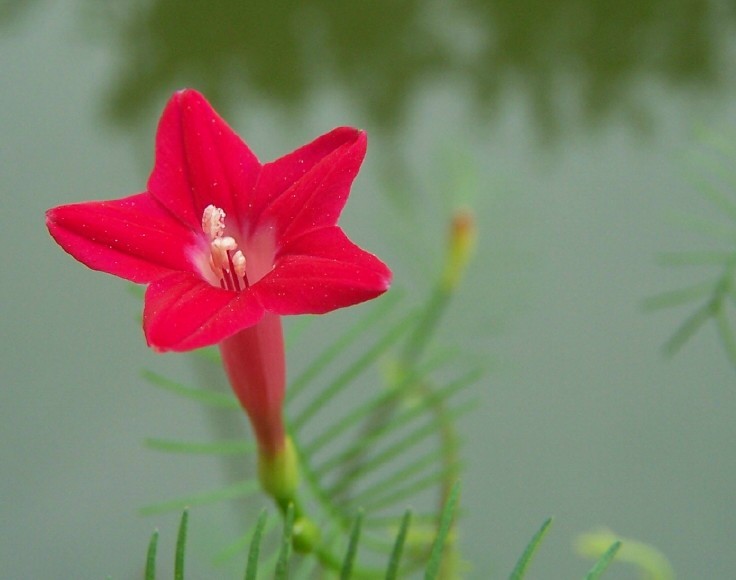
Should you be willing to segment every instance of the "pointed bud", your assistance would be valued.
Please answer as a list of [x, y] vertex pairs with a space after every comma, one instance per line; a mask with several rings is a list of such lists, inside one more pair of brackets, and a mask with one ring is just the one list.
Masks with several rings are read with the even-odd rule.
[[454, 213], [450, 227], [448, 246], [444, 270], [441, 282], [443, 289], [448, 292], [452, 291], [458, 286], [475, 248], [477, 233], [474, 216], [470, 209], [458, 209]]

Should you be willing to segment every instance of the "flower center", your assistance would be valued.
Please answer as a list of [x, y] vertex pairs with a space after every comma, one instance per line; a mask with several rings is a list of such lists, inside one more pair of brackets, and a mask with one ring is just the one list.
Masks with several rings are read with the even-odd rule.
[[202, 220], [202, 230], [209, 237], [210, 243], [209, 247], [210, 251], [208, 264], [212, 272], [218, 280], [221, 288], [233, 291], [238, 291], [250, 287], [246, 273], [246, 258], [242, 251], [238, 249], [238, 245], [235, 238], [225, 235], [225, 221], [226, 213], [221, 209], [209, 204], [204, 210]]

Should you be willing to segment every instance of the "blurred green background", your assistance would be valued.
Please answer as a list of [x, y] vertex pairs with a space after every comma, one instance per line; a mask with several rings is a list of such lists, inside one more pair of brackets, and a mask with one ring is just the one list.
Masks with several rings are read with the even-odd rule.
[[[3, 319], [0, 405], [0, 578], [139, 578], [150, 530], [162, 529], [161, 554], [171, 554], [178, 515], [142, 518], [136, 510], [146, 503], [216, 487], [228, 479], [219, 461], [165, 457], [141, 448], [145, 435], [207, 441], [214, 423], [197, 408], [154, 390], [139, 377], [145, 367], [186, 380], [197, 375], [189, 357], [149, 353], [136, 320], [139, 305], [120, 280], [86, 270], [58, 249], [46, 233], [42, 213], [52, 205], [122, 196], [142, 190], [151, 167], [155, 121], [172, 91], [188, 85], [202, 91], [264, 161], [274, 158], [341, 124], [360, 126], [370, 134], [369, 153], [341, 223], [352, 237], [394, 268], [397, 284], [419, 300], [441, 259], [447, 208], [465, 202], [478, 212], [478, 254], [438, 339], [485, 361], [490, 371], [477, 390], [483, 405], [459, 426], [467, 444], [460, 542], [474, 578], [504, 577], [545, 516], [557, 516], [530, 578], [580, 578], [590, 565], [572, 553], [574, 536], [601, 525], [656, 546], [670, 557], [679, 578], [727, 578], [733, 571], [736, 410], [735, 374], [710, 324], [674, 358], [664, 358], [661, 347], [690, 311], [644, 312], [644, 298], [717, 275], [717, 269], [666, 269], [656, 264], [661, 251], [710, 249], [708, 239], [672, 225], [672, 214], [720, 218], [687, 177], [700, 171], [695, 153], [710, 154], [701, 129], [736, 143], [736, 9], [731, 2], [695, 0], [626, 2], [469, 0], [455, 3], [407, 1], [333, 2], [150, 1], [99, 3], [92, 0], [0, 2], [0, 179]], [[192, 511], [191, 578], [231, 577], [243, 562], [212, 572], [208, 557], [244, 529], [235, 509], [221, 505]], [[317, 321], [312, 336], [326, 340], [354, 317], [341, 312]], [[606, 577], [634, 578], [634, 569], [617, 563]], [[298, 349], [289, 354], [291, 367], [303, 364], [306, 353]]]

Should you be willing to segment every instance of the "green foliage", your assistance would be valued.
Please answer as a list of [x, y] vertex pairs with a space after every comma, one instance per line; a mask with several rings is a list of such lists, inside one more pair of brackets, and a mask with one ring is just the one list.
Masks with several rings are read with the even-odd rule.
[[522, 580], [526, 572], [528, 566], [551, 525], [552, 519], [550, 516], [542, 525], [529, 542], [513, 570], [510, 576], [510, 580]]
[[155, 372], [147, 370], [143, 372], [143, 378], [158, 388], [202, 404], [209, 407], [239, 410], [240, 408], [239, 404], [234, 396], [210, 391], [212, 390], [190, 387], [169, 379]]
[[347, 551], [341, 568], [340, 576], [341, 580], [349, 580], [351, 577], [361, 531], [364, 512], [363, 510], [359, 510], [354, 521], [350, 534]]
[[447, 542], [448, 537], [459, 499], [460, 489], [460, 485], [457, 481], [450, 492], [448, 501], [444, 507], [441, 517], [440, 527], [436, 538], [433, 544], [431, 553], [425, 574], [425, 580], [433, 580], [439, 576], [442, 559], [443, 551]]
[[219, 489], [202, 493], [149, 505], [141, 509], [141, 514], [146, 515], [151, 515], [173, 511], [177, 511], [186, 507], [211, 504], [225, 500], [240, 498], [252, 495], [260, 491], [258, 483], [255, 479], [249, 479]]
[[252, 443], [240, 440], [211, 442], [204, 443], [196, 442], [186, 442], [171, 440], [148, 438], [144, 442], [145, 446], [150, 449], [164, 452], [197, 455], [244, 455], [255, 451], [255, 447]]
[[[407, 538], [408, 520], [390, 514], [405, 509], [404, 501], [434, 488], [442, 506], [449, 498], [450, 482], [457, 479], [460, 466], [454, 422], [473, 405], [454, 401], [483, 376], [479, 369], [465, 366], [457, 373], [457, 357], [438, 352], [425, 357], [432, 334], [449, 297], [434, 292], [419, 309], [402, 308], [402, 316], [396, 316], [401, 299], [392, 293], [377, 301], [360, 320], [320, 351], [288, 386], [286, 409], [288, 428], [297, 450], [302, 474], [309, 495], [308, 510], [321, 513], [323, 533], [339, 539], [333, 547], [324, 542], [311, 558], [338, 573], [343, 568], [334, 552], [347, 536], [350, 572], [359, 575], [376, 571], [357, 562], [358, 537], [366, 548], [368, 561], [379, 554], [389, 557], [389, 577], [403, 574], [401, 564], [407, 570], [414, 569], [429, 557], [432, 536], [412, 541], [412, 549], [401, 555]], [[149, 505], [142, 510], [146, 515], [251, 496], [260, 490], [255, 476], [223, 488]], [[253, 446], [244, 440], [224, 440], [205, 443], [148, 438], [145, 445], [155, 451], [178, 454], [220, 456], [253, 455]], [[234, 397], [174, 381], [148, 370], [143, 377], [158, 388], [210, 408], [241, 410]], [[356, 382], [377, 376], [384, 386], [368, 390], [365, 399], [340, 416], [323, 410], [333, 401], [348, 395]], [[417, 517], [427, 531], [440, 529], [442, 515], [431, 509]], [[219, 553], [218, 559], [235, 556], [247, 547], [248, 537], [242, 536]], [[356, 533], [353, 514], [363, 507], [371, 517], [360, 518], [360, 527]], [[206, 355], [206, 364], [220, 364], [216, 356]]]
[[[393, 580], [399, 579], [403, 549], [409, 533], [412, 517], [410, 509], [405, 512], [396, 536], [385, 573], [379, 571], [353, 570], [359, 544], [363, 520], [363, 511], [359, 510], [352, 523], [348, 538], [348, 544], [343, 559], [333, 563], [339, 573], [341, 580], [353, 578], [383, 578]], [[449, 563], [444, 551], [450, 542], [449, 538], [459, 502], [460, 486], [458, 481], [452, 488], [441, 515], [441, 522], [432, 546], [431, 554], [424, 569], [424, 580], [435, 580], [439, 578], [454, 578], [453, 572], [446, 573], [443, 567]], [[290, 504], [284, 518], [277, 558], [275, 562], [274, 579], [285, 580], [292, 575], [299, 578], [309, 578], [309, 570], [303, 566], [294, 568], [292, 540], [295, 517], [294, 505]], [[247, 543], [248, 551], [244, 580], [257, 580], [260, 571], [270, 566], [259, 564], [259, 557], [267, 526], [268, 515], [266, 509], [262, 509]], [[549, 517], [531, 539], [510, 576], [512, 580], [523, 579], [528, 564], [547, 532], [552, 521]], [[175, 552], [174, 580], [185, 580], [184, 569], [188, 523], [188, 510], [184, 509], [180, 522]], [[614, 540], [586, 575], [584, 580], [598, 580], [622, 547], [621, 540]], [[155, 573], [159, 533], [156, 529], [152, 535], [146, 557], [145, 580], [155, 580]], [[595, 543], [604, 538], [597, 534]], [[652, 578], [666, 578], [656, 575]]]
[[582, 534], [575, 540], [575, 549], [582, 556], [594, 559], [600, 558], [617, 541], [621, 542], [622, 547], [616, 554], [616, 562], [628, 563], [637, 567], [640, 572], [640, 577], [649, 580], [673, 580], [674, 574], [672, 567], [665, 555], [651, 545], [629, 538], [623, 538], [606, 528]]
[[148, 548], [146, 560], [145, 575], [145, 580], [155, 580], [156, 576], [156, 560], [159, 535], [158, 530], [154, 530]]
[[659, 260], [662, 265], [675, 268], [692, 267], [702, 269], [707, 268], [711, 271], [706, 280], [661, 293], [646, 300], [644, 304], [646, 309], [653, 310], [691, 305], [691, 311], [665, 344], [665, 352], [670, 355], [676, 354], [688, 342], [709, 322], [714, 323], [722, 344], [731, 363], [736, 367], [736, 335], [734, 331], [733, 317], [736, 304], [736, 172], [732, 170], [736, 152], [732, 143], [712, 133], [704, 133], [703, 140], [707, 145], [707, 152], [693, 154], [692, 159], [698, 168], [690, 178], [694, 185], [718, 214], [720, 221], [687, 215], [680, 219], [680, 225], [694, 233], [706, 236], [723, 247], [712, 249], [664, 253]]
[[586, 575], [584, 580], [597, 580], [609, 566], [621, 546], [621, 541], [615, 541], [599, 559]]
[[[317, 566], [340, 578], [384, 578], [391, 580], [423, 571], [426, 580], [459, 578], [460, 564], [454, 529], [459, 499], [459, 439], [455, 427], [458, 417], [474, 406], [472, 401], [458, 399], [483, 376], [480, 370], [454, 354], [431, 348], [443, 315], [449, 305], [457, 280], [450, 284], [438, 283], [420, 307], [398, 309], [401, 300], [395, 292], [377, 301], [362, 318], [314, 356], [288, 386], [286, 403], [287, 429], [295, 447], [308, 498], [281, 505], [283, 518], [280, 538], [268, 537], [273, 529], [263, 509], [253, 529], [224, 548], [216, 559], [231, 558], [247, 551], [244, 579], [255, 580], [263, 569], [274, 571], [275, 579], [310, 578]], [[184, 455], [255, 456], [254, 446], [248, 441], [226, 440], [205, 443], [148, 438], [145, 446], [156, 451]], [[257, 478], [253, 476], [223, 488], [144, 507], [143, 513], [152, 514], [254, 495], [261, 490]], [[143, 376], [157, 388], [210, 408], [242, 411], [234, 396], [182, 384], [147, 370]], [[551, 523], [549, 518], [531, 539], [511, 574], [511, 580], [521, 580]], [[175, 558], [175, 579], [183, 580], [188, 509], [184, 509]], [[330, 406], [356, 391], [355, 385], [368, 379], [378, 384], [359, 391], [364, 398], [339, 415], [329, 410]], [[318, 525], [322, 538], [305, 547], [297, 541], [306, 511]], [[586, 578], [597, 578], [611, 562], [621, 542], [611, 545]], [[154, 580], [158, 533], [153, 534], [147, 557], [146, 577]], [[220, 366], [219, 355], [211, 348], [199, 353], [204, 363]], [[300, 321], [296, 333], [286, 335], [290, 346], [315, 319]], [[404, 509], [407, 497], [426, 505], [418, 512]], [[681, 295], [659, 300], [664, 303], [681, 299]], [[431, 489], [439, 501], [430, 501]]]
[[388, 580], [396, 580], [403, 552], [403, 550], [411, 520], [412, 513], [411, 510], [407, 510], [402, 519], [390, 557], [385, 579]]
[[291, 554], [292, 545], [291, 540], [293, 533], [295, 510], [293, 504], [289, 504], [285, 518], [279, 555], [276, 568], [275, 577], [276, 580], [287, 580], [289, 571], [289, 561]]
[[[443, 511], [441, 526], [433, 546], [432, 555], [426, 568], [425, 579], [436, 579], [442, 560], [442, 554], [456, 509], [459, 495], [459, 485], [455, 485], [449, 500]], [[278, 557], [275, 567], [274, 578], [278, 580], [285, 580], [290, 576], [293, 566], [292, 538], [294, 523], [294, 505], [289, 505], [283, 524]], [[246, 567], [244, 580], [257, 580], [259, 571], [265, 567], [259, 564], [259, 557], [267, 521], [267, 512], [264, 508], [260, 513], [255, 527], [249, 541]], [[363, 514], [360, 510], [354, 519], [348, 540], [348, 546], [343, 559], [339, 562], [340, 576], [342, 580], [365, 576], [364, 571], [357, 575], [353, 569], [359, 544], [363, 518]], [[383, 577], [387, 580], [395, 580], [399, 569], [402, 550], [410, 525], [411, 515], [408, 510], [404, 515], [389, 561], [386, 574], [369, 575], [372, 577]], [[188, 509], [182, 513], [176, 546], [174, 573], [175, 580], [185, 580], [184, 565], [186, 553], [186, 541], [188, 526]], [[153, 531], [146, 558], [145, 580], [155, 580], [155, 573], [159, 532]]]
[[183, 580], [184, 576], [184, 568], [188, 522], [189, 510], [185, 509], [182, 514], [177, 539], [175, 557], [174, 576], [174, 580]]
[[267, 512], [264, 508], [260, 513], [250, 544], [245, 576], [245, 580], [255, 580], [258, 567], [258, 561], [260, 550], [260, 545], [267, 519]]

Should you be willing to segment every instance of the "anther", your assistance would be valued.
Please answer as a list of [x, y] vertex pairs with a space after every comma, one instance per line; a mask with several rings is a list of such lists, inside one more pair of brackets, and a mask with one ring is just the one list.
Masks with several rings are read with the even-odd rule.
[[202, 230], [213, 240], [222, 236], [225, 228], [224, 221], [226, 214], [223, 210], [213, 205], [208, 205], [204, 210], [202, 220]]
[[209, 246], [210, 252], [208, 263], [211, 270], [219, 280], [219, 284], [222, 289], [237, 291], [249, 287], [246, 271], [246, 257], [238, 248], [237, 242], [233, 237], [224, 235], [225, 227], [224, 219], [226, 215], [223, 210], [213, 205], [208, 205], [203, 212], [202, 223], [203, 232], [209, 236], [210, 240]]

